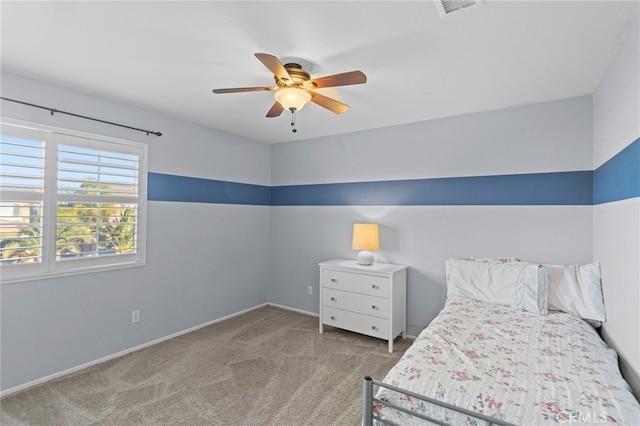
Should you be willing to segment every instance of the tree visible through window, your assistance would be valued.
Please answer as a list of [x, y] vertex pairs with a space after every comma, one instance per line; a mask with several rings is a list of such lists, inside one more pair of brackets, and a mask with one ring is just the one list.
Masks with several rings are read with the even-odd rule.
[[126, 141], [100, 139], [92, 135], [80, 135], [3, 123], [0, 150], [0, 262], [3, 274], [24, 278], [46, 274], [70, 273], [138, 264], [144, 262], [144, 222], [146, 202], [146, 146]]

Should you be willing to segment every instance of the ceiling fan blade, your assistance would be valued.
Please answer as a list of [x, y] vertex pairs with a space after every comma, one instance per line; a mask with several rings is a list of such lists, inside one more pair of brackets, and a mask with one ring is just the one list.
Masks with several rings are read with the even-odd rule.
[[349, 108], [348, 106], [334, 99], [325, 96], [315, 92], [308, 90], [308, 91], [312, 96], [311, 101], [337, 114], [341, 114], [347, 111]]
[[269, 118], [276, 117], [280, 116], [284, 110], [280, 103], [276, 102], [274, 104], [268, 112], [266, 116], [267, 117]]
[[264, 53], [255, 53], [255, 56], [275, 75], [278, 79], [285, 80], [292, 80], [288, 72], [278, 58], [272, 55]]
[[360, 71], [352, 71], [313, 79], [305, 82], [305, 87], [314, 88], [320, 88], [361, 84], [366, 83], [367, 79], [366, 75]]
[[251, 87], [237, 88], [215, 89], [214, 88], [213, 93], [219, 94], [230, 93], [244, 92], [263, 91], [274, 91], [278, 89], [278, 87], [273, 86], [275, 87]]

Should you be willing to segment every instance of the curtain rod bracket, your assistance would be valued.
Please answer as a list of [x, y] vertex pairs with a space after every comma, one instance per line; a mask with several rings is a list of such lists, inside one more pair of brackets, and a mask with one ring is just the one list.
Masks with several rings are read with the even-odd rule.
[[93, 121], [125, 128], [146, 133], [148, 137], [148, 135], [152, 134], [158, 136], [162, 136], [162, 133], [133, 127], [104, 120], [86, 116], [69, 112], [59, 110], [52, 108], [39, 105], [4, 97], [0, 97], [0, 99], [11, 102], [42, 109], [49, 110], [51, 117], [55, 113], [59, 113], [68, 115]]

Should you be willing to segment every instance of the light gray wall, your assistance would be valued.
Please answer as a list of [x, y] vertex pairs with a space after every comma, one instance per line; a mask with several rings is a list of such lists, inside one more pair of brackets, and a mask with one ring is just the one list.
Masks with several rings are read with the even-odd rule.
[[[266, 302], [267, 301], [270, 206], [232, 205], [151, 201], [148, 206], [147, 266], [114, 271], [1, 285], [1, 386], [6, 390], [119, 352]], [[270, 185], [270, 147], [222, 132], [201, 127], [105, 99], [3, 72], [1, 86], [3, 96], [142, 128], [161, 131], [164, 136], [158, 137], [58, 114], [52, 116], [46, 111], [4, 102], [2, 114], [8, 117], [147, 143], [149, 147], [149, 171], [154, 172], [263, 185]], [[141, 323], [131, 324], [131, 312], [134, 308], [141, 311]]]
[[[357, 253], [350, 249], [351, 225], [357, 221], [376, 222], [381, 225], [381, 250], [375, 253], [376, 260], [409, 265], [407, 318], [409, 333], [415, 335], [431, 321], [445, 303], [444, 260], [449, 257], [484, 256], [515, 256], [525, 260], [553, 263], [586, 263], [592, 260], [592, 206], [392, 206], [273, 206], [271, 212], [271, 274], [268, 301], [318, 313], [318, 263], [335, 257], [354, 258]], [[293, 143], [274, 145], [272, 152], [272, 182], [273, 186], [317, 183], [492, 175], [562, 171], [592, 170], [592, 108], [590, 96], [405, 125]], [[311, 284], [315, 294], [308, 296], [306, 290]]]
[[585, 170], [592, 170], [592, 140], [591, 101], [589, 95], [559, 101], [421, 122], [304, 141], [273, 145], [272, 182], [273, 186], [304, 184], [470, 176]]
[[[594, 209], [594, 258], [601, 259], [607, 321], [603, 327], [603, 335], [606, 341], [618, 351], [621, 363], [621, 369], [634, 389], [636, 397], [640, 399], [640, 197], [596, 205]], [[640, 16], [636, 14], [593, 97], [594, 111], [594, 168], [598, 167], [640, 137]], [[640, 170], [640, 157], [634, 167]]]

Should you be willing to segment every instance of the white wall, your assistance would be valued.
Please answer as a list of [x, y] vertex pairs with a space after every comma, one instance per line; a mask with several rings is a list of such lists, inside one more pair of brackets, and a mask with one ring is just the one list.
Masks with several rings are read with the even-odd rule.
[[[407, 318], [409, 333], [415, 335], [430, 322], [444, 304], [445, 294], [444, 260], [449, 257], [478, 256], [515, 256], [527, 260], [554, 263], [587, 263], [592, 259], [592, 205], [543, 205], [521, 206], [460, 205], [446, 206], [429, 205], [341, 206], [273, 206], [271, 213], [271, 275], [268, 301], [318, 313], [318, 263], [335, 257], [354, 258], [357, 253], [350, 249], [351, 225], [362, 220], [381, 224], [381, 250], [375, 253], [376, 260], [409, 265]], [[423, 122], [307, 141], [274, 145], [272, 152], [272, 182], [273, 186], [325, 183], [511, 174], [591, 170], [592, 152], [592, 108], [590, 96]], [[306, 289], [311, 284], [315, 294], [308, 297]]]
[[[1, 386], [6, 390], [119, 352], [266, 302], [268, 281], [269, 206], [152, 201], [148, 203], [147, 263], [144, 267], [52, 279], [1, 285]], [[2, 96], [164, 133], [159, 137], [59, 114], [50, 117], [50, 112], [2, 101], [2, 116], [148, 143], [150, 172], [263, 185], [270, 185], [270, 146], [248, 140], [107, 100], [8, 73], [2, 73]], [[130, 319], [133, 309], [141, 309], [141, 323], [132, 324]]]
[[[640, 395], [640, 197], [631, 198], [594, 205], [594, 258], [601, 259], [603, 282], [603, 289], [608, 320], [603, 327], [603, 336], [608, 343], [618, 350], [623, 373], [634, 389], [637, 396]], [[594, 170], [601, 166], [640, 137], [640, 16], [636, 14], [593, 97], [594, 119]], [[635, 162], [635, 177], [640, 167], [640, 157]], [[635, 184], [640, 188], [640, 181]]]

